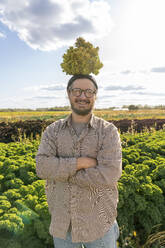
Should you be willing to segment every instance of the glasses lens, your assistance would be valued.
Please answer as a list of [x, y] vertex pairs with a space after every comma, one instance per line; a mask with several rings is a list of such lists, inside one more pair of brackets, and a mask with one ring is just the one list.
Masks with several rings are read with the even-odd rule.
[[75, 88], [76, 89], [72, 89], [72, 94], [77, 97], [81, 95], [81, 89]]
[[83, 90], [79, 88], [74, 88], [72, 89], [71, 90], [71, 91], [73, 95], [74, 96], [78, 97], [81, 96], [82, 92], [84, 92], [84, 93], [87, 98], [91, 98], [95, 93], [96, 92], [90, 89]]
[[88, 89], [86, 89], [85, 92], [86, 97], [90, 98], [91, 97], [93, 96], [94, 92], [92, 90]]

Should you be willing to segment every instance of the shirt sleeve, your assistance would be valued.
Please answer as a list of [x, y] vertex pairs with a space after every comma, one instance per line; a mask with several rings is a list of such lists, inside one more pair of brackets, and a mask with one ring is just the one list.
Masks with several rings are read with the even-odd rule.
[[36, 157], [36, 172], [38, 176], [39, 177], [43, 179], [53, 179], [56, 181], [67, 181], [69, 177], [74, 175], [76, 173], [77, 167], [76, 162], [76, 158], [67, 158], [59, 157], [57, 156], [56, 141], [56, 136], [57, 130], [51, 125], [47, 127], [42, 136], [38, 151]]
[[111, 186], [115, 186], [117, 182], [121, 176], [122, 172], [122, 154], [120, 136], [118, 132], [116, 127], [112, 124], [109, 125], [109, 126], [105, 128], [104, 138], [103, 139], [103, 143], [99, 151], [98, 152], [97, 159], [98, 165], [92, 168], [82, 169], [78, 171], [77, 172], [74, 176], [69, 179], [69, 183], [70, 182], [74, 184], [78, 184], [81, 187], [88, 187], [92, 186], [97, 187], [99, 186], [104, 187]]

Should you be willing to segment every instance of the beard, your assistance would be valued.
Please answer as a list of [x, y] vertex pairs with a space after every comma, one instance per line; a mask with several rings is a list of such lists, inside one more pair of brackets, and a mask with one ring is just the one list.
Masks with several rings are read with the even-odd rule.
[[[83, 109], [79, 109], [75, 107], [73, 103], [71, 103], [71, 108], [73, 111], [74, 112], [79, 115], [83, 116], [87, 115], [92, 112], [93, 108], [93, 105], [90, 105], [89, 108]], [[83, 102], [87, 102], [85, 103], [90, 104], [90, 101], [88, 100], [83, 100], [85, 101], [76, 99], [75, 102], [81, 102], [79, 101]]]

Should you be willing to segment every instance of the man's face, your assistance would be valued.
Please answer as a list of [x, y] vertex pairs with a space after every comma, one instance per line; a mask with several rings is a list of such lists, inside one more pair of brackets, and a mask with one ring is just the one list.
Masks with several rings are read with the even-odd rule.
[[79, 115], [85, 116], [86, 115], [92, 112], [96, 98], [96, 94], [93, 94], [90, 98], [85, 95], [85, 92], [81, 92], [83, 93], [79, 96], [75, 96], [73, 92], [74, 89], [80, 89], [84, 90], [88, 89], [93, 92], [94, 91], [96, 91], [96, 89], [94, 85], [91, 80], [84, 78], [80, 79], [76, 79], [72, 84], [68, 93], [68, 95], [70, 102], [72, 110], [72, 111]]

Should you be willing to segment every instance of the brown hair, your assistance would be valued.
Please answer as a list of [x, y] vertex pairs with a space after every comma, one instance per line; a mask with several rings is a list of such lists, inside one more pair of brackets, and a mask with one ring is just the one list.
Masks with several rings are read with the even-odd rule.
[[90, 75], [86, 74], [87, 75], [79, 74], [77, 75], [73, 75], [68, 82], [67, 88], [67, 92], [68, 91], [73, 82], [77, 79], [85, 78], [91, 80], [96, 88], [96, 90], [98, 90], [98, 86], [95, 79]]

